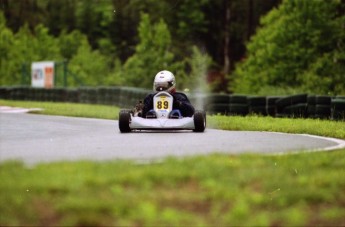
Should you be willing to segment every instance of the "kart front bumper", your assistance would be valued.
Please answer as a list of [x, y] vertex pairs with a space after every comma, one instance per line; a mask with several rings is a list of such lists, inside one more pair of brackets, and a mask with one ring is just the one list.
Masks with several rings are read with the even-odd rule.
[[186, 117], [179, 119], [167, 119], [163, 118], [153, 119], [149, 119], [138, 117], [133, 117], [132, 115], [131, 120], [129, 126], [131, 129], [146, 130], [194, 130], [195, 128], [194, 121], [193, 117]]

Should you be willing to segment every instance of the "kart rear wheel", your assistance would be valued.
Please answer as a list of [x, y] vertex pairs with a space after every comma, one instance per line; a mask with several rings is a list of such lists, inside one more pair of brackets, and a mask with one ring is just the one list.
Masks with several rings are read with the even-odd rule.
[[194, 116], [194, 121], [195, 129], [192, 131], [197, 132], [204, 132], [204, 131], [206, 127], [206, 115], [205, 111], [195, 111]]
[[121, 110], [119, 113], [119, 128], [121, 133], [127, 133], [131, 131], [130, 126], [129, 128], [130, 119], [131, 121], [130, 111], [128, 110]]

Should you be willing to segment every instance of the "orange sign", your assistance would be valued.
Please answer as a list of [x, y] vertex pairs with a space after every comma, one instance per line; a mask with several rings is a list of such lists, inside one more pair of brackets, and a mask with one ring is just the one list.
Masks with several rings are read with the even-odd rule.
[[44, 87], [47, 88], [53, 88], [54, 80], [54, 71], [53, 67], [45, 67], [45, 74]]

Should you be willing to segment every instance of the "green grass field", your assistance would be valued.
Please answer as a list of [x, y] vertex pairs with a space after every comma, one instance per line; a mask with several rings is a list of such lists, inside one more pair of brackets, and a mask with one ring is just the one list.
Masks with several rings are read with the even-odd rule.
[[0, 100], [0, 106], [22, 107], [25, 108], [38, 108], [43, 110], [35, 113], [38, 113], [36, 114], [57, 115], [78, 117], [101, 118], [104, 119], [114, 119], [118, 118], [119, 107], [103, 105], [82, 104], [76, 103], [64, 103], [42, 102], [15, 101], [5, 100]]
[[[335, 151], [270, 156], [249, 154], [237, 155], [220, 155], [200, 156], [181, 159], [168, 158], [162, 162], [141, 165], [128, 161], [93, 162], [89, 161], [71, 162], [64, 162], [26, 166], [19, 162], [11, 161], [0, 164], [0, 225], [78, 226], [247, 226], [345, 226], [345, 149]], [[279, 131], [293, 133], [305, 133], [345, 139], [345, 122], [310, 119], [284, 119], [253, 116], [243, 117], [208, 116], [209, 127], [231, 130]], [[47, 114], [116, 119], [119, 109], [115, 107], [93, 105], [25, 102], [9, 101], [0, 100], [0, 105], [45, 108], [43, 114]]]

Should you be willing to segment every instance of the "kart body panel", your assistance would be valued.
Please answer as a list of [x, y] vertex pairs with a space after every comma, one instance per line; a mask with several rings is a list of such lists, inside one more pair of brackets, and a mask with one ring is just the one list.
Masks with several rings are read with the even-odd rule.
[[131, 119], [131, 123], [130, 121], [129, 127], [134, 130], [136, 129], [141, 130], [194, 130], [195, 128], [194, 121], [193, 117], [186, 117], [178, 119], [158, 118], [153, 119], [149, 119], [138, 117], [133, 117], [132, 115]]

